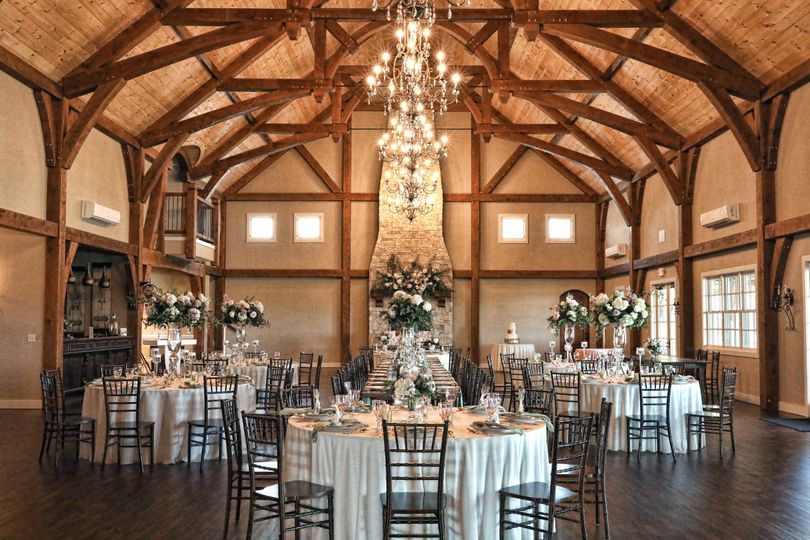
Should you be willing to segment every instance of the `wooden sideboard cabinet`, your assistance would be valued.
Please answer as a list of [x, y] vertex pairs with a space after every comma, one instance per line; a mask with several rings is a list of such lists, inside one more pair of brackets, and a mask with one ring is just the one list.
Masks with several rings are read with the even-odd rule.
[[63, 370], [64, 386], [66, 390], [82, 387], [84, 383], [100, 376], [102, 364], [131, 364], [135, 358], [135, 336], [112, 336], [108, 337], [70, 339], [64, 339], [63, 364]]

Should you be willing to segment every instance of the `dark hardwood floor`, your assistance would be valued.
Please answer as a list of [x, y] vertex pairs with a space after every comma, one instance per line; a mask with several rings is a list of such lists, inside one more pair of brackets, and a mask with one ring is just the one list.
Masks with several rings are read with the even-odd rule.
[[[736, 412], [738, 449], [735, 456], [729, 451], [721, 461], [714, 440], [704, 451], [680, 456], [675, 465], [669, 456], [643, 455], [640, 465], [619, 452], [608, 455], [607, 483], [613, 539], [771, 538], [785, 540], [810, 538], [810, 435], [760, 421], [758, 408], [740, 403]], [[224, 513], [225, 462], [207, 462], [204, 473], [187, 465], [155, 466], [141, 476], [136, 466], [110, 467], [102, 473], [99, 466], [67, 459], [57, 471], [49, 459], [40, 466], [37, 461], [41, 431], [39, 411], [0, 411], [0, 539], [77, 538], [135, 538], [210, 539], [221, 538]], [[578, 538], [578, 526], [561, 523], [559, 538]], [[246, 513], [237, 528], [232, 525], [232, 538], [244, 538]], [[593, 512], [588, 512], [590, 538], [599, 538], [600, 532], [593, 524]], [[267, 527], [259, 527], [256, 538], [269, 537]], [[496, 538], [496, 531], [486, 538]]]

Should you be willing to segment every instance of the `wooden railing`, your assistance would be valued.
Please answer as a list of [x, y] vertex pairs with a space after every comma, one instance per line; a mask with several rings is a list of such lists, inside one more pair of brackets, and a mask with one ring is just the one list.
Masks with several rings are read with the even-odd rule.
[[[183, 193], [174, 192], [165, 194], [163, 218], [163, 235], [174, 235], [185, 236], [185, 246], [186, 257], [190, 259], [195, 258], [196, 252], [195, 242], [197, 239], [216, 245], [218, 238], [218, 216], [215, 206], [197, 195], [197, 191], [192, 187], [188, 187]], [[189, 231], [195, 231], [190, 236]]]
[[163, 230], [165, 234], [180, 235], [184, 235], [186, 231], [185, 206], [185, 194], [181, 193], [166, 193], [164, 201], [164, 225]]
[[212, 205], [203, 199], [198, 197], [197, 200], [197, 227], [196, 234], [199, 239], [212, 243], [214, 243], [214, 210]]

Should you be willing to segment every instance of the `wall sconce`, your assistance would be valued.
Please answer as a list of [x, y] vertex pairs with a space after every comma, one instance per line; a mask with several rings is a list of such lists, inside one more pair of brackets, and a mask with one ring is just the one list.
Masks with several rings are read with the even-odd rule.
[[783, 311], [786, 315], [788, 319], [788, 324], [785, 328], [790, 331], [795, 331], [795, 320], [791, 308], [794, 302], [794, 295], [792, 289], [786, 287], [782, 293], [782, 285], [776, 285], [774, 292], [772, 303], [772, 309], [776, 311]]

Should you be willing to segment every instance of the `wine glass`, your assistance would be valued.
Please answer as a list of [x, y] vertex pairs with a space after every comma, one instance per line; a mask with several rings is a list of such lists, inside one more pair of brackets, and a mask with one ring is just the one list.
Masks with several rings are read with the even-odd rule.
[[348, 382], [344, 382], [344, 387], [348, 395], [349, 394], [350, 394], [352, 390], [352, 382], [350, 381], [346, 381]]
[[444, 401], [439, 404], [439, 412], [440, 416], [443, 421], [448, 421], [452, 420], [453, 406], [452, 402]]
[[372, 400], [372, 411], [376, 419], [376, 427], [377, 431], [381, 431], [382, 427], [382, 418], [385, 414], [387, 406], [387, 403], [383, 400]]
[[321, 407], [320, 401], [320, 397], [319, 390], [317, 389], [313, 389], [312, 396], [313, 394], [313, 408], [315, 413], [319, 415]]
[[500, 423], [499, 411], [501, 399], [499, 394], [493, 393], [488, 395], [489, 396], [485, 404], [489, 422]]
[[525, 412], [524, 405], [526, 393], [525, 388], [521, 387], [518, 392], [518, 409], [517, 411], [519, 415], [521, 415]]
[[343, 400], [342, 396], [336, 396], [332, 399], [331, 404], [334, 410], [334, 415], [332, 423], [336, 425], [340, 423], [343, 415], [342, 407], [343, 405]]

